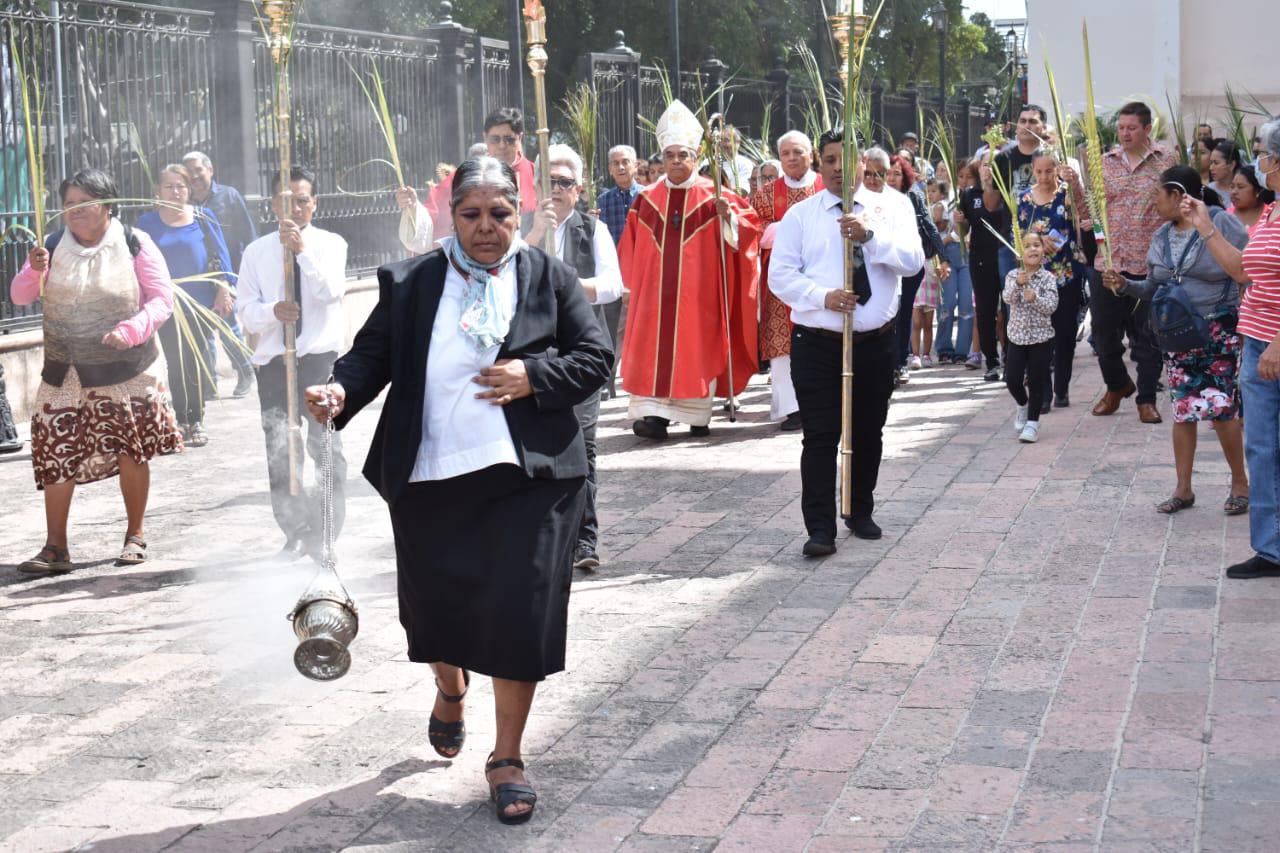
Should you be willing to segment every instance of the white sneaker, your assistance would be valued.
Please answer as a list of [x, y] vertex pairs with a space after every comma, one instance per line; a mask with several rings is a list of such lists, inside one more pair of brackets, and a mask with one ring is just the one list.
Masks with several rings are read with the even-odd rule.
[[1027, 405], [1016, 406], [1014, 425], [1015, 433], [1021, 434], [1028, 422], [1029, 413]]
[[931, 368], [935, 365], [931, 356], [927, 354], [921, 357], [921, 363], [923, 368]]
[[1019, 437], [1020, 442], [1025, 443], [1036, 443], [1038, 439], [1039, 424], [1038, 421], [1028, 421], [1022, 430]]
[[922, 368], [922, 362], [920, 357], [914, 355], [910, 357], [909, 366], [909, 370], [918, 370]]

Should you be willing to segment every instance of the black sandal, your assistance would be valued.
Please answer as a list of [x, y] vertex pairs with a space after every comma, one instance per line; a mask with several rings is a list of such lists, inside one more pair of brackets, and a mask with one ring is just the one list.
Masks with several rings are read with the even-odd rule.
[[[439, 755], [448, 759], [456, 758], [465, 742], [465, 721], [461, 719], [455, 722], [444, 722], [431, 713], [428, 734], [430, 744]], [[437, 677], [436, 685], [439, 696], [447, 703], [459, 703], [463, 701], [469, 686], [469, 673], [463, 669], [464, 689], [459, 695], [450, 695], [441, 689]], [[445, 750], [452, 750], [451, 754]]]
[[1193, 507], [1195, 503], [1195, 497], [1193, 494], [1190, 498], [1186, 499], [1174, 496], [1156, 505], [1157, 512], [1164, 514], [1174, 514], [1185, 509]]
[[[536, 806], [537, 794], [530, 785], [518, 783], [500, 783], [490, 787], [491, 801], [496, 802], [496, 813], [500, 822], [507, 825], [515, 825], [527, 822], [531, 818]], [[526, 765], [519, 759], [500, 759], [486, 762], [485, 768], [486, 777], [491, 771], [507, 767], [514, 767], [523, 771]], [[505, 813], [507, 808], [518, 803], [526, 803], [531, 807], [527, 810], [513, 815]]]

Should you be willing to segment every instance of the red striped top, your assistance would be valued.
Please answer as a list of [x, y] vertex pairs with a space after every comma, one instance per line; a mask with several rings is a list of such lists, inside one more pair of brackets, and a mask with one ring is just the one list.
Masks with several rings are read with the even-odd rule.
[[1243, 253], [1243, 267], [1251, 283], [1246, 290], [1239, 314], [1238, 332], [1268, 344], [1280, 334], [1280, 219], [1272, 222], [1267, 221], [1274, 205], [1269, 205], [1263, 212], [1257, 227]]

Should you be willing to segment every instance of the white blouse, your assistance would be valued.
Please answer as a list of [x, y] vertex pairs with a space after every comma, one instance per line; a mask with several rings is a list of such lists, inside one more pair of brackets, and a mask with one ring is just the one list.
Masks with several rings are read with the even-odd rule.
[[[434, 323], [427, 359], [421, 441], [409, 482], [444, 480], [503, 463], [520, 464], [502, 407], [475, 396], [489, 389], [473, 381], [482, 369], [493, 365], [502, 345], [494, 345], [481, 353], [459, 327], [465, 286], [463, 277], [450, 262]], [[499, 298], [509, 301], [513, 318], [517, 307], [516, 266], [514, 259], [502, 269], [491, 285], [498, 288]]]

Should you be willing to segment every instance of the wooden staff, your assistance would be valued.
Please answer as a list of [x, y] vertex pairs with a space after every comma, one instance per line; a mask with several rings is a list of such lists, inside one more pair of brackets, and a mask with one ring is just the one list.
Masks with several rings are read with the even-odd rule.
[[[280, 164], [279, 175], [280, 220], [284, 220], [292, 215], [291, 166], [291, 105], [288, 72], [292, 32], [298, 0], [260, 0], [263, 14], [268, 22], [269, 45], [276, 74], [276, 128]], [[301, 427], [298, 408], [298, 378], [295, 322], [286, 322], [283, 327], [284, 357], [286, 387], [287, 439], [290, 495], [298, 495], [301, 491], [299, 472], [302, 448]], [[283, 247], [283, 301], [290, 305], [297, 304], [297, 283], [295, 279], [295, 255], [288, 247]]]
[[[841, 74], [844, 90], [844, 131], [842, 169], [842, 199], [844, 212], [853, 212], [856, 170], [860, 157], [855, 122], [860, 72], [861, 45], [866, 35], [868, 17], [863, 13], [863, 0], [853, 0], [851, 10], [849, 0], [841, 0], [837, 5], [837, 13], [829, 18], [841, 53]], [[845, 519], [852, 515], [852, 473], [853, 312], [844, 314], [842, 358], [840, 470], [841, 514]], [[844, 292], [851, 294], [855, 292], [855, 281], [860, 245], [851, 240], [844, 240]]]
[[[545, 77], [548, 55], [545, 48], [547, 42], [546, 29], [546, 12], [540, 0], [526, 0], [523, 11], [526, 21], [528, 48], [527, 63], [533, 77], [538, 127], [536, 131], [539, 153], [539, 193], [543, 201], [551, 198], [549, 150], [549, 127]], [[555, 256], [555, 228], [547, 230], [544, 240], [544, 249], [550, 255]]]
[[736, 402], [734, 398], [735, 389], [732, 362], [732, 333], [730, 323], [730, 298], [727, 268], [727, 255], [722, 222], [719, 215], [719, 202], [723, 197], [722, 189], [723, 167], [721, 159], [724, 119], [722, 114], [716, 112], [707, 121], [707, 128], [711, 146], [709, 161], [714, 183], [714, 193], [717, 205], [717, 226], [716, 230], [720, 256], [720, 275], [722, 290], [727, 362], [727, 369], [729, 417], [730, 422], [736, 422]]

